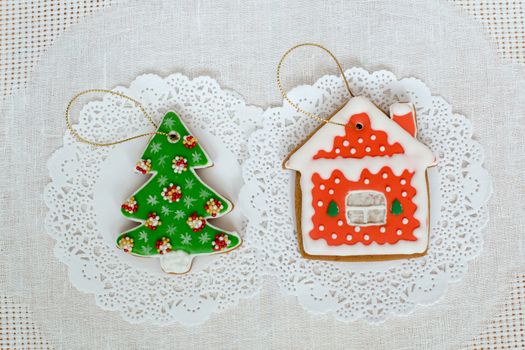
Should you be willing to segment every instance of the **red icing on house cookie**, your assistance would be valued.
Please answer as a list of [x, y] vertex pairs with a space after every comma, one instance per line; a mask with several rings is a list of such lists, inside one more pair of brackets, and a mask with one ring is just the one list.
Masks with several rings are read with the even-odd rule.
[[367, 169], [363, 170], [358, 181], [349, 181], [340, 170], [335, 170], [328, 179], [324, 179], [317, 173], [313, 173], [312, 204], [315, 209], [312, 219], [313, 227], [309, 234], [314, 239], [324, 239], [331, 246], [344, 244], [352, 245], [358, 242], [368, 245], [373, 242], [381, 244], [394, 244], [401, 240], [415, 241], [413, 231], [421, 224], [414, 217], [416, 207], [412, 200], [416, 193], [416, 189], [409, 184], [414, 174], [406, 170], [399, 176], [395, 175], [389, 167], [384, 167], [378, 172], [373, 174]]
[[415, 116], [415, 111], [414, 106], [410, 103], [395, 103], [390, 106], [390, 118], [394, 121], [413, 137], [416, 137], [417, 133], [417, 128]]
[[394, 154], [400, 154], [404, 153], [404, 149], [399, 143], [389, 144], [388, 140], [388, 136], [386, 132], [372, 129], [369, 117], [366, 113], [353, 114], [345, 127], [345, 135], [335, 137], [331, 151], [320, 150], [313, 158], [318, 159], [326, 158], [329, 159], [334, 159], [338, 157], [349, 158], [362, 158], [368, 156], [390, 156]]

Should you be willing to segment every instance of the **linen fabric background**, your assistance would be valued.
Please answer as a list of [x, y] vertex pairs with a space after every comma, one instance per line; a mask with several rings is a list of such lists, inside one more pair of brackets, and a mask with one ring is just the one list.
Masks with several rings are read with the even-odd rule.
[[[525, 81], [522, 68], [501, 61], [480, 27], [457, 9], [443, 2], [335, 1], [312, 2], [305, 1], [287, 1], [205, 3], [201, 2], [127, 2], [89, 18], [62, 35], [42, 57], [24, 94], [17, 95], [2, 107], [2, 144], [4, 152], [2, 192], [0, 259], [0, 287], [30, 306], [35, 320], [53, 347], [66, 349], [93, 348], [297, 348], [457, 349], [480, 333], [483, 323], [498, 312], [497, 306], [508, 292], [513, 273], [523, 269], [524, 237], [524, 127]], [[40, 193], [49, 181], [46, 160], [61, 145], [64, 131], [63, 111], [73, 92], [94, 87], [111, 88], [116, 85], [126, 85], [139, 74], [153, 72], [165, 76], [176, 71], [192, 77], [208, 75], [216, 79], [223, 88], [230, 88], [243, 95], [247, 103], [263, 107], [280, 104], [281, 99], [275, 84], [275, 66], [282, 53], [293, 44], [306, 41], [321, 42], [332, 50], [346, 67], [359, 66], [371, 71], [386, 68], [400, 77], [416, 77], [425, 82], [432, 92], [445, 98], [457, 111], [473, 121], [475, 135], [486, 150], [486, 167], [493, 177], [494, 193], [490, 201], [491, 219], [485, 231], [485, 248], [481, 256], [468, 265], [468, 273], [461, 282], [452, 284], [440, 302], [430, 307], [419, 307], [409, 317], [394, 317], [379, 325], [338, 322], [330, 315], [315, 315], [304, 311], [294, 298], [284, 296], [271, 281], [267, 281], [259, 295], [226, 312], [212, 316], [209, 322], [197, 327], [129, 325], [115, 313], [105, 312], [96, 306], [92, 295], [83, 294], [71, 286], [66, 266], [53, 257], [53, 240], [42, 230], [46, 209]], [[303, 50], [292, 57], [284, 67], [283, 76], [287, 86], [313, 81], [324, 74], [336, 72], [335, 67], [321, 51]]]

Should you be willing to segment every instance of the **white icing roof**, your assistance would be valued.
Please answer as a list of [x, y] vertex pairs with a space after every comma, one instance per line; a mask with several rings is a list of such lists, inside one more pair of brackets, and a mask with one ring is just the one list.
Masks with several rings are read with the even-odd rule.
[[[367, 113], [370, 119], [371, 127], [375, 130], [382, 130], [388, 134], [388, 142], [391, 144], [398, 142], [404, 148], [406, 156], [417, 158], [421, 165], [427, 167], [435, 164], [435, 158], [430, 149], [407, 132], [370, 101], [366, 97], [358, 96], [350, 99], [345, 106], [329, 119], [339, 123], [347, 124], [351, 116], [360, 113]], [[345, 135], [345, 131], [343, 126], [334, 124], [325, 124], [319, 129], [299, 148], [293, 153], [289, 157], [285, 164], [286, 168], [300, 171], [303, 168], [312, 164], [314, 155], [320, 150], [325, 150], [329, 151], [332, 149], [334, 137]], [[365, 157], [360, 160], [370, 159], [372, 157]]]

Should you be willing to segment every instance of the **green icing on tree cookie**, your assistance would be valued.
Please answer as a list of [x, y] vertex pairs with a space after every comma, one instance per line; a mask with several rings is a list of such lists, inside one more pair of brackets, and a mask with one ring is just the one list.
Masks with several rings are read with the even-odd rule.
[[401, 204], [397, 198], [393, 200], [391, 208], [391, 213], [395, 215], [399, 215], [403, 213], [403, 210]]
[[327, 211], [327, 214], [332, 217], [334, 217], [338, 215], [339, 213], [339, 209], [337, 204], [333, 199], [329, 204]]
[[207, 167], [212, 165], [207, 155], [198, 142], [189, 132], [179, 117], [173, 112], [168, 112], [164, 117], [157, 131], [169, 134], [169, 136], [158, 134], [153, 136], [136, 167], [137, 171], [143, 174], [151, 174], [149, 180], [130, 197], [121, 207], [122, 214], [129, 219], [140, 222], [139, 226], [122, 233], [117, 240], [117, 246], [127, 252], [141, 256], [167, 255], [177, 251], [188, 259], [190, 267], [192, 255], [217, 253], [230, 251], [240, 245], [241, 241], [237, 233], [224, 231], [215, 227], [209, 223], [208, 219], [219, 217], [231, 211], [233, 205], [204, 183], [195, 172], [196, 169]]

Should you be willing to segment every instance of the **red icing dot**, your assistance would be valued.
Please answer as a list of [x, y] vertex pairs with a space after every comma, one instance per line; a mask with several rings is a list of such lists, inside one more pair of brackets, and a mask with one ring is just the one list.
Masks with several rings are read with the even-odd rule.
[[[394, 154], [403, 154], [405, 149], [398, 143], [388, 144], [388, 136], [386, 132], [372, 129], [370, 123], [369, 116], [365, 113], [360, 113], [352, 116], [345, 127], [345, 136], [335, 136], [331, 151], [319, 150], [313, 159], [334, 159], [338, 157], [347, 158], [362, 158], [366, 156], [390, 156]], [[359, 130], [359, 124], [361, 127]]]

